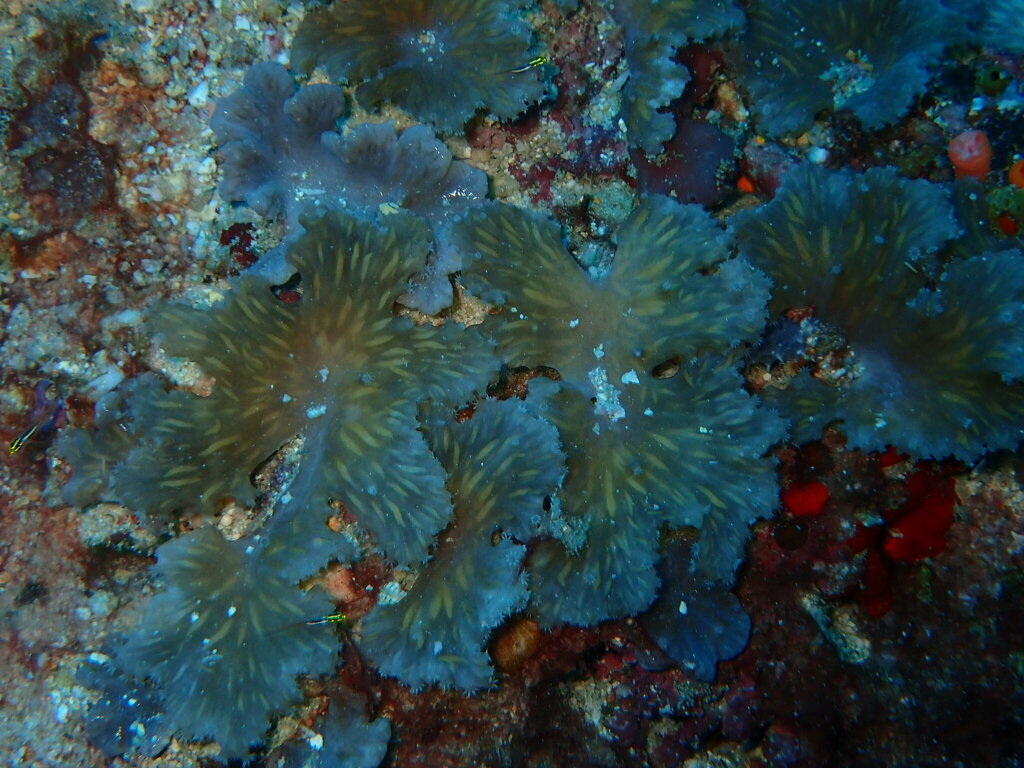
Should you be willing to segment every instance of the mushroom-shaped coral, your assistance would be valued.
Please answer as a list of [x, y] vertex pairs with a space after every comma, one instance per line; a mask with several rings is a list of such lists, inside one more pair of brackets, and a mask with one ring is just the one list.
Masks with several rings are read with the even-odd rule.
[[[661, 525], [703, 527], [697, 566], [713, 578], [729, 578], [737, 561], [749, 521], [770, 512], [775, 502], [775, 481], [770, 464], [760, 458], [783, 431], [775, 415], [758, 410], [728, 362], [699, 353], [726, 349], [757, 334], [763, 323], [767, 284], [762, 275], [741, 260], [727, 260], [728, 237], [702, 209], [655, 196], [641, 203], [618, 233], [618, 247], [609, 272], [601, 277], [583, 270], [564, 249], [558, 227], [551, 222], [509, 207], [490, 206], [454, 225], [453, 239], [471, 258], [462, 279], [473, 293], [505, 308], [504, 322], [491, 329], [507, 362], [513, 366], [549, 366], [558, 370], [562, 381], [536, 407], [559, 427], [569, 466], [562, 502], [565, 518], [588, 531], [584, 549], [572, 553], [556, 541], [541, 545], [530, 561], [535, 610], [546, 624], [566, 621], [581, 624], [641, 611], [653, 600], [658, 580], [653, 571]], [[674, 377], [657, 378], [665, 363], [678, 369]]]
[[206, 527], [159, 547], [154, 573], [165, 581], [164, 589], [149, 601], [141, 629], [118, 654], [120, 664], [139, 679], [152, 677], [161, 687], [169, 720], [183, 733], [194, 738], [216, 737], [226, 758], [247, 758], [250, 746], [262, 739], [271, 712], [282, 710], [301, 698], [295, 677], [302, 672], [321, 674], [333, 668], [337, 656], [336, 639], [328, 632], [305, 625], [304, 621], [330, 610], [330, 602], [303, 592], [266, 567], [245, 542], [229, 542], [213, 527]]
[[759, 0], [748, 12], [747, 30], [736, 45], [736, 62], [740, 78], [752, 95], [751, 106], [761, 130], [775, 136], [807, 129], [818, 112], [827, 109], [850, 109], [869, 130], [896, 121], [929, 81], [927, 66], [935, 61], [947, 43], [956, 41], [959, 27], [955, 15], [938, 0], [844, 0], [824, 4], [815, 0]]
[[617, 403], [625, 415], [615, 419], [595, 410], [593, 399], [564, 386], [550, 397], [544, 410], [561, 434], [567, 456], [568, 473], [561, 496], [563, 513], [572, 525], [586, 528], [586, 543], [578, 550], [572, 542], [542, 541], [529, 561], [534, 611], [545, 626], [565, 622], [584, 625], [645, 610], [655, 597], [659, 582], [655, 569], [661, 528], [687, 526], [700, 529], [700, 539], [694, 550], [692, 567], [701, 579], [729, 583], [742, 556], [751, 522], [772, 513], [778, 496], [773, 463], [764, 458], [772, 445], [784, 439], [784, 422], [744, 392], [732, 360], [711, 357], [686, 360], [671, 379], [655, 379], [645, 373], [638, 384], [624, 386]]
[[[302, 300], [290, 305], [277, 300], [262, 280], [244, 275], [222, 303], [208, 312], [163, 305], [152, 320], [169, 354], [195, 359], [216, 382], [209, 397], [149, 389], [131, 403], [140, 444], [116, 470], [111, 498], [154, 513], [189, 507], [212, 511], [227, 497], [248, 505], [256, 498], [249, 474], [288, 441], [303, 435], [301, 468], [290, 489], [288, 522], [273, 523], [283, 532], [308, 520], [322, 534], [329, 499], [339, 499], [374, 536], [380, 549], [396, 560], [410, 564], [424, 560], [431, 537], [447, 523], [452, 510], [441, 469], [417, 428], [417, 407], [425, 399], [458, 404], [487, 382], [497, 366], [487, 345], [475, 332], [455, 327], [414, 327], [408, 319], [395, 317], [392, 306], [408, 278], [422, 263], [428, 248], [424, 224], [405, 213], [388, 217], [389, 227], [383, 230], [338, 212], [304, 222], [306, 233], [290, 247], [289, 261], [302, 280]], [[307, 563], [307, 573], [324, 562]]]
[[307, 72], [320, 65], [332, 78], [358, 86], [356, 96], [368, 105], [391, 102], [444, 132], [459, 132], [469, 118], [482, 108], [501, 119], [514, 117], [542, 96], [545, 89], [536, 67], [527, 66], [530, 59], [530, 29], [518, 15], [517, 3], [506, 0], [396, 0], [384, 3], [373, 0], [351, 0], [309, 13], [298, 29], [293, 45], [292, 62], [297, 69]]
[[399, 136], [391, 123], [358, 125], [345, 139], [335, 129], [345, 99], [340, 88], [328, 85], [311, 85], [298, 89], [287, 71], [278, 64], [257, 64], [248, 71], [243, 88], [218, 101], [211, 125], [221, 145], [224, 162], [220, 194], [227, 201], [244, 201], [264, 217], [285, 214], [289, 224], [295, 224], [300, 213], [310, 206], [343, 208], [370, 219], [403, 208], [434, 222], [462, 213], [467, 205], [486, 196], [487, 181], [484, 173], [461, 162], [453, 161], [449, 149], [424, 126], [412, 126]]
[[[311, 209], [338, 209], [375, 222], [402, 209], [418, 215], [434, 227], [435, 251], [426, 275], [417, 281], [412, 292], [403, 298], [404, 303], [432, 314], [451, 303], [452, 294], [447, 275], [456, 268], [437, 226], [460, 215], [487, 195], [487, 179], [483, 172], [453, 158], [449, 150], [425, 125], [415, 125], [398, 134], [392, 123], [358, 125], [345, 138], [334, 129], [345, 102], [340, 88], [328, 85], [310, 85], [297, 90], [290, 74], [279, 64], [258, 64], [248, 71], [243, 88], [218, 101], [210, 125], [216, 133], [224, 159], [220, 195], [227, 201], [243, 201], [263, 216], [282, 216], [294, 236], [299, 229], [299, 218]], [[260, 271], [281, 283], [288, 278], [279, 258], [265, 258]]]
[[363, 622], [360, 646], [385, 674], [395, 675], [412, 686], [436, 683], [474, 690], [493, 682], [485, 646], [489, 633], [509, 614], [527, 602], [526, 578], [521, 566], [527, 549], [521, 544], [536, 536], [545, 498], [555, 492], [565, 470], [554, 427], [528, 414], [523, 405], [515, 401], [484, 401], [468, 422], [449, 426], [443, 414], [435, 414], [427, 435], [448, 475], [455, 503], [455, 522], [441, 534], [434, 557], [399, 604], [377, 607]]
[[679, 538], [667, 543], [659, 569], [663, 586], [652, 608], [640, 617], [640, 623], [663, 652], [677, 663], [693, 671], [698, 680], [714, 680], [717, 662], [734, 657], [745, 648], [750, 632], [751, 622], [736, 596], [719, 584], [700, 579], [690, 566], [690, 544]]
[[742, 13], [728, 0], [665, 0], [653, 3], [648, 0], [615, 0], [611, 4], [611, 14], [624, 29], [626, 54], [631, 73], [623, 92], [623, 115], [630, 144], [653, 156], [661, 153], [663, 144], [675, 134], [675, 123], [671, 114], [659, 111], [681, 96], [690, 78], [687, 68], [673, 60], [677, 49], [693, 42], [701, 42], [739, 28], [743, 21]]
[[776, 198], [765, 207], [742, 213], [734, 219], [742, 252], [774, 278], [773, 310], [813, 307], [813, 317], [841, 338], [841, 368], [800, 373], [775, 399], [795, 420], [796, 439], [811, 439], [830, 421], [841, 420], [851, 446], [871, 451], [893, 444], [921, 456], [972, 458], [985, 449], [1013, 447], [1024, 435], [1024, 389], [1013, 381], [1024, 376], [1021, 352], [1024, 347], [1024, 256], [1018, 251], [991, 252], [939, 266], [928, 256], [959, 232], [945, 188], [922, 181], [904, 181], [891, 169], [872, 169], [861, 176], [804, 165], [790, 172]]
[[[339, 87], [328, 85], [309, 86], [296, 93], [295, 83], [284, 67], [277, 64], [264, 63], [255, 65], [248, 71], [242, 88], [217, 102], [210, 124], [217, 137], [224, 159], [219, 192], [226, 201], [244, 201], [260, 215], [273, 216], [291, 209], [300, 187], [315, 198], [322, 194], [322, 188], [332, 177], [337, 161], [321, 142], [321, 135], [334, 130], [344, 108], [344, 95]], [[303, 177], [312, 169], [314, 182], [308, 185]], [[288, 219], [297, 217], [296, 210]]]
[[618, 246], [608, 274], [600, 275], [583, 269], [564, 248], [559, 226], [549, 219], [508, 206], [490, 204], [473, 213], [453, 227], [452, 241], [467, 256], [462, 281], [475, 296], [504, 308], [503, 322], [487, 327], [499, 342], [505, 361], [512, 366], [554, 366], [566, 382], [589, 395], [593, 394], [593, 368], [600, 367], [615, 381], [652, 368], [673, 356], [724, 350], [756, 335], [762, 327], [767, 286], [764, 277], [742, 260], [728, 260], [729, 237], [699, 205], [681, 205], [663, 196], [650, 196], [637, 207], [617, 233]]

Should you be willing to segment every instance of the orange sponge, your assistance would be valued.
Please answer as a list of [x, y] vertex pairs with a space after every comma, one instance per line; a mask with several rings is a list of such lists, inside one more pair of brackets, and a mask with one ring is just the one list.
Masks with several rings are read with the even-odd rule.
[[948, 147], [948, 155], [954, 167], [957, 178], [971, 177], [982, 181], [991, 169], [992, 151], [991, 145], [984, 133], [979, 130], [971, 130], [962, 133], [952, 139]]

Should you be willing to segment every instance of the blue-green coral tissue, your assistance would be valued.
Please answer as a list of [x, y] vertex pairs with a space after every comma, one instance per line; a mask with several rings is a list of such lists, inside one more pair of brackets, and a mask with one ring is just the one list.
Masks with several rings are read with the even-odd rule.
[[812, 440], [826, 424], [839, 419], [852, 447], [871, 450], [893, 445], [919, 456], [954, 456], [968, 461], [987, 449], [1012, 448], [1024, 435], [1024, 389], [1021, 384], [1024, 341], [1024, 255], [1019, 251], [986, 252], [941, 263], [936, 254], [961, 254], [954, 238], [961, 232], [947, 188], [924, 181], [905, 181], [892, 169], [873, 169], [863, 174], [830, 171], [808, 164], [790, 171], [774, 201], [764, 207], [739, 214], [734, 220], [742, 252], [755, 264], [775, 277], [772, 306], [777, 313], [792, 307], [813, 307], [815, 319], [838, 331], [853, 352], [841, 381], [827, 385], [803, 371], [784, 392], [769, 392], [774, 403], [794, 420], [794, 437]]
[[396, 605], [377, 607], [363, 623], [360, 645], [381, 670], [414, 686], [436, 683], [472, 690], [491, 684], [493, 678], [485, 647], [489, 633], [510, 613], [525, 605], [528, 595], [523, 563], [526, 552], [525, 542], [537, 537], [545, 499], [556, 492], [564, 472], [564, 459], [554, 426], [529, 414], [524, 406], [516, 401], [484, 401], [466, 423], [448, 425], [447, 414], [436, 414], [427, 430], [435, 452], [450, 477], [449, 483], [455, 503], [454, 523], [442, 533], [433, 558], [403, 600]]
[[736, 45], [734, 59], [742, 82], [751, 94], [751, 107], [761, 130], [774, 136], [807, 130], [820, 110], [850, 109], [869, 130], [898, 120], [917, 95], [923, 92], [930, 76], [928, 67], [939, 58], [945, 46], [963, 39], [962, 26], [940, 0], [839, 0], [825, 3], [814, 0], [760, 0], [749, 9], [747, 29]]
[[328, 633], [313, 631], [302, 622], [330, 610], [330, 603], [321, 596], [303, 593], [264, 565], [245, 542], [229, 542], [213, 527], [206, 527], [159, 547], [154, 574], [163, 581], [163, 589], [149, 601], [140, 630], [117, 655], [122, 667], [139, 678], [151, 677], [161, 686], [170, 722], [191, 738], [216, 738], [226, 758], [245, 758], [251, 745], [262, 740], [269, 714], [283, 710], [302, 698], [295, 680], [300, 673], [319, 674], [331, 671], [337, 662], [336, 640]]
[[[453, 239], [468, 256], [462, 279], [469, 290], [504, 309], [500, 321], [486, 325], [508, 365], [556, 368], [561, 379], [554, 392], [542, 392], [537, 410], [559, 428], [569, 470], [561, 498], [563, 513], [588, 535], [579, 551], [555, 541], [542, 542], [529, 561], [533, 610], [547, 625], [565, 622], [584, 624], [643, 611], [654, 598], [658, 583], [654, 570], [661, 526], [693, 526], [703, 529], [696, 565], [707, 578], [730, 579], [739, 558], [749, 522], [770, 513], [776, 501], [776, 483], [771, 462], [761, 458], [784, 434], [783, 422], [745, 393], [732, 363], [720, 354], [757, 335], [764, 324], [768, 282], [742, 259], [728, 259], [730, 238], [700, 206], [684, 206], [661, 196], [642, 201], [619, 231], [617, 252], [606, 275], [583, 270], [563, 247], [559, 227], [545, 219], [513, 208], [494, 206], [469, 215], [454, 226]], [[658, 379], [653, 372], [661, 363], [678, 360], [679, 372], [671, 379]]]
[[[128, 497], [143, 509], [164, 513], [186, 506], [213, 511], [224, 497], [251, 504], [256, 496], [248, 477], [255, 467], [298, 434], [305, 437], [298, 487], [304, 488], [304, 515], [321, 517], [330, 498], [340, 499], [372, 534], [381, 550], [399, 562], [414, 563], [425, 559], [430, 541], [451, 515], [451, 505], [441, 469], [417, 428], [417, 403], [428, 398], [457, 405], [485, 386], [498, 367], [488, 345], [472, 330], [413, 325], [408, 319], [395, 317], [392, 306], [410, 276], [423, 262], [427, 249], [425, 227], [412, 216], [395, 215], [386, 230], [337, 212], [306, 221], [306, 234], [291, 247], [288, 261], [302, 277], [303, 299], [292, 305], [277, 300], [261, 279], [243, 277], [220, 305], [209, 311], [165, 306], [153, 321], [166, 353], [196, 360], [216, 382], [208, 398], [184, 392], [153, 393], [152, 402], [139, 409], [145, 443], [118, 471], [121, 501]], [[160, 477], [150, 478], [153, 466], [164, 468]]]
[[391, 102], [444, 132], [457, 132], [480, 109], [503, 119], [514, 117], [542, 96], [546, 89], [539, 76], [539, 68], [526, 66], [532, 57], [530, 29], [520, 17], [517, 3], [504, 0], [350, 0], [310, 13], [298, 28], [292, 53], [292, 65], [304, 72], [321, 65], [332, 78], [358, 86], [356, 96], [368, 106]]

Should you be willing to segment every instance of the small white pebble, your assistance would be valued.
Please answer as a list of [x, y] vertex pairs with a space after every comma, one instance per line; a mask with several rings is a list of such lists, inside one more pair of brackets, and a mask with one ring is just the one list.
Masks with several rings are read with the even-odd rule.
[[815, 164], [820, 165], [824, 164], [829, 159], [829, 153], [827, 149], [820, 147], [814, 147], [808, 152], [807, 157], [809, 161]]
[[195, 86], [189, 93], [187, 97], [188, 103], [194, 107], [200, 107], [207, 103], [209, 96], [209, 86], [208, 82], [204, 80]]
[[125, 377], [124, 373], [115, 365], [111, 364], [98, 376], [90, 380], [85, 387], [85, 391], [94, 396], [104, 394], [113, 390]]
[[382, 586], [378, 594], [378, 605], [390, 605], [400, 602], [407, 594], [396, 581], [391, 581]]
[[213, 157], [207, 157], [197, 165], [197, 173], [202, 176], [211, 177], [216, 173], [216, 162]]

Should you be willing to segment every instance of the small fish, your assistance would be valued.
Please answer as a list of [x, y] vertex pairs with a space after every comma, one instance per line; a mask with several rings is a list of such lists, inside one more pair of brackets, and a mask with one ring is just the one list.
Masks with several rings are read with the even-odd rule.
[[64, 399], [56, 396], [56, 390], [52, 381], [44, 380], [37, 383], [34, 392], [34, 406], [30, 416], [30, 426], [10, 443], [9, 450], [9, 455], [14, 456], [35, 436], [49, 432], [61, 424], [65, 413], [65, 404]]
[[507, 71], [509, 73], [520, 73], [528, 71], [528, 70], [545, 64], [549, 61], [546, 55], [539, 55], [530, 60], [527, 64]]
[[19, 452], [28, 441], [35, 434], [39, 427], [39, 424], [35, 423], [22, 433], [12, 441], [9, 447], [9, 455], [13, 455]]
[[329, 624], [346, 626], [350, 623], [348, 617], [343, 613], [339, 611], [319, 618], [307, 620], [302, 623], [308, 626], [313, 626]]

